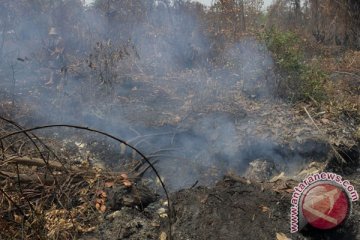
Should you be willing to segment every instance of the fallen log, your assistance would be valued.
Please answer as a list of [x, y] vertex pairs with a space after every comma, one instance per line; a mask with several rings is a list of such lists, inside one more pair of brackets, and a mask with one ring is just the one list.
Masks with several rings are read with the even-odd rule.
[[22, 157], [16, 156], [5, 156], [5, 161], [2, 162], [9, 164], [16, 164], [30, 166], [44, 167], [46, 166], [54, 170], [60, 171], [67, 170], [75, 171], [79, 171], [81, 170], [77, 167], [73, 166], [68, 166], [70, 167], [65, 169], [63, 165], [59, 162], [50, 160], [45, 162], [43, 159], [39, 158]]

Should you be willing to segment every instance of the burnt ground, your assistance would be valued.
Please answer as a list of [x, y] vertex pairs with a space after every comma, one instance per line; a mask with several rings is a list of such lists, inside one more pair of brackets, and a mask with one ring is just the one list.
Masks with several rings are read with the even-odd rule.
[[[184, 113], [179, 113], [181, 120], [182, 128], [168, 124], [160, 124], [155, 121], [161, 119], [162, 115], [156, 117], [152, 125], [159, 126], [154, 133], [179, 131], [174, 137], [174, 143], [180, 146], [189, 139], [193, 140], [192, 145], [202, 142], [210, 143], [210, 148], [194, 148], [187, 157], [194, 161], [189, 164], [179, 164], [180, 159], [174, 159], [177, 165], [161, 158], [157, 165], [165, 179], [165, 183], [170, 187], [169, 182], [179, 179], [186, 183], [182, 189], [171, 189], [170, 201], [173, 210], [172, 239], [276, 239], [276, 234], [284, 233], [289, 239], [360, 239], [360, 205], [354, 202], [352, 218], [343, 226], [334, 230], [323, 232], [308, 228], [297, 234], [289, 234], [289, 226], [291, 188], [305, 176], [298, 173], [313, 162], [319, 163], [319, 168], [310, 171], [319, 170], [326, 160], [331, 160], [327, 166], [327, 170], [339, 173], [352, 182], [358, 191], [360, 189], [359, 154], [358, 146], [350, 149], [352, 143], [346, 132], [339, 128], [332, 129], [333, 123], [323, 123], [322, 118], [314, 117], [315, 122], [327, 133], [328, 141], [320, 138], [321, 134], [308, 120], [300, 105], [292, 109], [285, 104], [250, 99], [239, 96], [236, 103], [240, 110], [234, 113], [234, 108], [224, 112], [225, 103], [210, 103], [204, 107], [202, 111], [188, 116]], [[163, 196], [159, 196], [156, 201], [143, 208], [122, 206], [118, 209], [110, 209], [99, 216], [95, 231], [78, 236], [81, 239], [159, 239], [163, 240], [168, 239], [168, 221], [164, 212], [167, 208]], [[225, 143], [233, 142], [238, 147], [234, 154], [227, 155], [222, 152], [213, 152], [211, 156], [214, 161], [204, 169], [196, 169], [202, 164], [195, 164], [211, 150], [213, 142], [220, 142], [228, 135], [223, 135], [222, 122], [235, 124], [236, 137]], [[101, 160], [108, 169], [118, 165], [118, 149], [113, 153], [114, 145], [107, 149], [104, 141], [96, 137], [91, 151], [97, 154], [92, 158]], [[274, 163], [276, 169], [262, 169], [252, 172], [251, 163], [260, 159]], [[340, 166], [330, 149], [328, 142], [332, 143], [349, 163]], [[286, 172], [286, 181], [278, 184], [287, 186], [281, 188], [268, 180], [283, 171]], [[190, 169], [201, 173], [201, 179], [194, 178], [185, 171], [183, 177], [181, 169]], [[235, 173], [234, 176], [245, 176], [252, 181], [250, 185], [241, 177], [224, 177], [226, 171]], [[166, 135], [156, 135], [148, 140], [153, 143], [156, 139], [165, 139]], [[178, 117], [169, 114], [169, 123]], [[74, 159], [75, 154], [66, 149], [66, 152]], [[212, 169], [219, 169], [216, 174], [209, 173]], [[200, 180], [198, 186], [192, 187], [196, 180]], [[336, 122], [340, 127], [344, 122]], [[69, 142], [77, 142], [68, 137]], [[154, 175], [150, 173], [144, 180]], [[255, 140], [247, 138], [250, 134]], [[136, 109], [131, 111], [136, 116]], [[113, 165], [108, 165], [107, 161], [112, 162]], [[206, 120], [211, 119], [210, 125]], [[237, 162], [233, 159], [242, 159]], [[155, 190], [159, 192], [158, 185]], [[186, 138], [181, 137], [185, 133]], [[207, 132], [208, 127], [211, 131]]]
[[[282, 233], [292, 239], [360, 239], [359, 230], [360, 209], [358, 203], [354, 204], [352, 219], [343, 227], [325, 233], [309, 229], [297, 234], [289, 234], [289, 223], [291, 187], [305, 177], [298, 172], [315, 162], [307, 173], [322, 169], [324, 162], [332, 158], [327, 168], [344, 176], [359, 190], [359, 155], [349, 153], [350, 147], [357, 144], [352, 136], [356, 126], [352, 116], [332, 117], [331, 110], [306, 103], [291, 105], [278, 99], [267, 98], [266, 94], [241, 82], [238, 77], [224, 76], [218, 79], [216, 73], [208, 73], [195, 69], [159, 78], [134, 73], [131, 87], [125, 92], [115, 92], [113, 97], [106, 101], [87, 101], [68, 96], [77, 96], [78, 89], [70, 84], [63, 90], [40, 86], [46, 98], [40, 97], [25, 88], [22, 95], [32, 99], [27, 106], [19, 98], [15, 106], [11, 99], [1, 103], [2, 115], [10, 117], [25, 126], [67, 122], [80, 124], [112, 133], [129, 141], [148, 155], [175, 148], [177, 150], [158, 159], [156, 165], [168, 189], [172, 192], [170, 196], [173, 213], [172, 235], [174, 239], [276, 239], [276, 233]], [[164, 212], [167, 208], [162, 196], [144, 208], [122, 206], [115, 209], [108, 208], [93, 224], [98, 228], [92, 232], [80, 235], [80, 239], [166, 239], [168, 223]], [[71, 161], [88, 158], [102, 164], [105, 169], [115, 170], [124, 163], [117, 144], [108, 148], [109, 144], [95, 135], [90, 151], [94, 155], [84, 156], [77, 157], [67, 149], [63, 150]], [[352, 155], [345, 166], [341, 166], [333, 159], [329, 143], [338, 149], [343, 156]], [[289, 185], [283, 188], [267, 183], [272, 177], [284, 172]], [[262, 169], [251, 169], [252, 162], [267, 160], [273, 167]], [[237, 177], [223, 179], [229, 172], [236, 176], [245, 176], [252, 181], [251, 185]], [[150, 171], [143, 180], [154, 180], [154, 174]], [[70, 138], [65, 132], [64, 137], [70, 143], [78, 141]], [[156, 184], [150, 184], [158, 194], [161, 190]], [[55, 132], [45, 136], [52, 138], [59, 133]], [[72, 134], [81, 139], [81, 134]], [[182, 88], [177, 84], [184, 81]], [[311, 120], [305, 112], [310, 112]], [[48, 120], [43, 118], [50, 115]], [[198, 185], [191, 188], [198, 181]], [[203, 87], [203, 78], [206, 83]]]
[[[283, 233], [290, 239], [360, 239], [359, 225], [360, 219], [360, 207], [357, 201], [353, 205], [352, 216], [345, 224], [338, 228], [326, 231], [320, 231], [307, 226], [299, 233], [293, 234], [289, 233], [289, 225], [290, 193], [275, 191], [266, 184], [248, 184], [241, 178], [226, 177], [212, 188], [200, 186], [192, 189], [184, 189], [172, 194], [171, 199], [174, 215], [172, 229], [172, 238], [181, 240], [190, 239], [222, 239], [226, 240], [239, 239], [276, 239], [277, 234]], [[163, 237], [167, 231], [167, 218], [159, 218], [157, 210], [161, 206], [158, 202], [151, 205], [142, 212], [135, 209], [125, 208], [117, 212], [114, 217], [107, 217], [96, 235], [91, 234], [92, 238], [86, 235], [83, 239], [169, 239]], [[346, 177], [359, 189], [360, 185], [357, 180], [360, 174], [354, 174]]]
[[[353, 205], [352, 217], [342, 227], [328, 231], [320, 231], [307, 227], [300, 233], [290, 234], [290, 200], [292, 187], [305, 177], [298, 173], [305, 169], [307, 174], [317, 170], [326, 170], [338, 173], [353, 183], [357, 190], [360, 190], [359, 147], [350, 148], [351, 142], [346, 140], [346, 136], [341, 137], [345, 145], [332, 143], [347, 161], [345, 165], [338, 164], [327, 141], [319, 139], [319, 135], [297, 108], [290, 110], [281, 104], [273, 104], [241, 98], [238, 104], [243, 106], [246, 114], [232, 115], [217, 111], [209, 111], [211, 124], [204, 124], [203, 112], [183, 119], [198, 128], [187, 130], [196, 137], [191, 138], [194, 145], [202, 141], [209, 142], [219, 142], [223, 139], [221, 124], [224, 118], [229, 121], [233, 119], [238, 138], [231, 139], [238, 147], [234, 154], [230, 155], [215, 151], [212, 155], [214, 165], [210, 165], [205, 168], [196, 169], [202, 164], [179, 164], [180, 159], [175, 159], [178, 165], [173, 165], [162, 158], [156, 165], [169, 188], [169, 182], [179, 179], [186, 183], [182, 189], [171, 189], [170, 200], [172, 210], [172, 239], [186, 240], [209, 239], [282, 239], [278, 236], [285, 236], [291, 239], [360, 239], [360, 207], [357, 201]], [[126, 206], [122, 204], [115, 208], [110, 207], [91, 224], [96, 226], [96, 230], [78, 235], [79, 239], [104, 239], [108, 240], [123, 239], [139, 240], [146, 239], [169, 239], [168, 230], [167, 208], [158, 186], [154, 188], [159, 195], [146, 206]], [[94, 155], [90, 158], [103, 162], [105, 168], [113, 169], [120, 165], [118, 161], [119, 151], [115, 146], [109, 146], [102, 138], [96, 137], [89, 146]], [[75, 139], [66, 137], [67, 141], [74, 149], [74, 153], [68, 149], [63, 150], [74, 160], [78, 150], [76, 138], [81, 138], [78, 133]], [[196, 157], [192, 163], [199, 161], [206, 155], [193, 153], [206, 153], [212, 149], [195, 148], [187, 157]], [[328, 131], [330, 141], [341, 134], [340, 129], [331, 136], [331, 126], [323, 124], [322, 128]], [[280, 181], [270, 182], [272, 176], [276, 176], [285, 171], [286, 178]], [[183, 177], [181, 169], [193, 168], [194, 172], [201, 172], [194, 177], [185, 172]], [[255, 163], [264, 160], [272, 163], [258, 170]], [[174, 143], [182, 145], [182, 130], [174, 138]], [[244, 136], [260, 136], [253, 142]], [[209, 134], [200, 134], [208, 127], [212, 127]], [[130, 201], [120, 191], [121, 201]], [[152, 179], [154, 175], [150, 172], [143, 180]], [[162, 132], [173, 130], [164, 124]], [[211, 173], [211, 169], [219, 169], [215, 176]], [[197, 186], [190, 187], [196, 183], [197, 177], [201, 177]], [[330, 160], [325, 169], [323, 163]], [[157, 134], [150, 140], [160, 138]], [[321, 123], [321, 119], [315, 119], [316, 123]], [[246, 176], [246, 179], [238, 176]]]
[[[212, 186], [208, 187], [200, 186], [180, 190], [170, 195], [172, 211], [172, 239], [183, 240], [222, 239], [226, 240], [245, 239], [286, 239], [281, 237], [285, 236], [289, 239], [327, 240], [334, 239], [360, 239], [360, 207], [358, 202], [354, 202], [351, 216], [342, 226], [326, 231], [317, 230], [307, 225], [300, 233], [290, 234], [290, 207], [291, 189], [299, 182], [290, 178], [267, 181], [251, 181], [247, 178], [229, 174]], [[123, 208], [106, 216], [97, 233], [85, 236], [81, 239], [168, 239], [168, 220], [164, 214], [166, 207], [163, 200], [159, 199], [141, 211], [133, 208]], [[360, 189], [359, 154], [358, 150], [354, 148], [347, 152], [343, 149], [343, 156], [347, 155], [347, 164], [340, 166], [333, 156], [324, 170], [340, 173], [353, 184], [356, 189]]]
[[[289, 208], [289, 198], [285, 195], [281, 195], [271, 191], [262, 191], [259, 186], [251, 185], [237, 181], [226, 179], [217, 184], [214, 188], [199, 187], [191, 190], [183, 190], [173, 195], [173, 205], [176, 215], [176, 219], [173, 228], [175, 239], [274, 239], [276, 231], [286, 233], [288, 230], [286, 213]], [[269, 209], [262, 209], [268, 207]]]
[[[337, 228], [326, 231], [320, 231], [315, 229], [310, 226], [306, 226], [300, 233], [291, 234], [289, 229], [290, 215], [290, 203], [291, 193], [285, 189], [279, 191], [279, 187], [268, 182], [258, 183], [250, 183], [244, 178], [230, 177], [225, 178], [217, 183], [213, 188], [199, 187], [192, 189], [182, 190], [172, 195], [172, 202], [175, 214], [175, 219], [172, 230], [173, 230], [174, 239], [276, 239], [277, 233], [283, 233], [290, 239], [360, 239], [360, 207], [358, 202], [353, 203], [352, 215], [344, 224]], [[355, 160], [351, 163], [348, 157], [348, 166], [341, 166], [349, 171], [346, 173], [342, 172], [344, 178], [350, 180], [357, 190], [360, 186], [359, 178], [360, 174], [358, 167], [359, 159], [359, 153], [353, 150], [346, 153]], [[338, 172], [336, 160], [333, 158], [327, 168], [330, 171]], [[289, 181], [286, 187], [291, 188], [292, 186]]]
[[175, 221], [173, 228], [174, 239], [276, 239], [276, 233], [284, 233], [289, 239], [360, 239], [359, 228], [360, 214], [360, 209], [358, 204], [354, 204], [353, 215], [351, 219], [343, 226], [334, 230], [326, 231], [318, 231], [308, 227], [300, 233], [290, 234], [289, 229], [289, 220], [290, 199], [291, 195], [287, 193], [277, 193], [271, 190], [262, 190], [260, 186], [251, 185], [228, 179], [224, 179], [213, 188], [197, 187], [199, 188], [188, 190], [183, 190], [173, 195], [173, 206], [175, 210]]

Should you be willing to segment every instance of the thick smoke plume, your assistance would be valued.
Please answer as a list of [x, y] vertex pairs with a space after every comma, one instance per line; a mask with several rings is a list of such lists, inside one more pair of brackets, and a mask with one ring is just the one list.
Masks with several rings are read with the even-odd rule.
[[[244, 37], [242, 41], [234, 43], [224, 43], [217, 41], [207, 33], [204, 20], [200, 16], [206, 12], [201, 5], [182, 1], [171, 3], [164, 1], [96, 1], [93, 6], [84, 7], [80, 1], [2, 1], [0, 9], [1, 99], [7, 99], [10, 106], [14, 108], [12, 117], [27, 126], [52, 123], [67, 123], [84, 125], [112, 133], [131, 142], [148, 155], [158, 152], [153, 158], [159, 160], [157, 166], [171, 189], [190, 186], [197, 180], [206, 185], [209, 179], [215, 180], [231, 169], [241, 174], [252, 159], [249, 154], [252, 145], [240, 147], [241, 142], [252, 137], [238, 135], [238, 127], [253, 127], [246, 121], [246, 112], [236, 99], [241, 96], [251, 99], [272, 98], [273, 62], [264, 45], [252, 37]], [[275, 153], [276, 145], [267, 142], [261, 145], [264, 153], [259, 155], [278, 161], [285, 161], [284, 156]], [[15, 109], [23, 109], [29, 107], [29, 114], [23, 116]]]

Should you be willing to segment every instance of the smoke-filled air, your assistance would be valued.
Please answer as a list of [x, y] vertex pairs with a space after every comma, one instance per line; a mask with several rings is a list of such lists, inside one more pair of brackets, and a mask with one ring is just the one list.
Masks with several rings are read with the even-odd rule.
[[[0, 234], [0, 238], [30, 239], [108, 239], [243, 239], [229, 233], [214, 232], [213, 238], [200, 228], [188, 229], [172, 216], [170, 205], [174, 200], [174, 215], [190, 203], [177, 201], [200, 201], [203, 205], [213, 196], [219, 201], [232, 201], [217, 192], [206, 194], [202, 191], [235, 181], [250, 185], [254, 182], [298, 181], [308, 174], [321, 169], [340, 170], [336, 162], [357, 157], [360, 135], [359, 84], [360, 54], [359, 3], [355, 1], [275, 0], [272, 4], [259, 0], [214, 0], [205, 5], [197, 1], [179, 0], [2, 0], [0, 4], [0, 55], [1, 181], [0, 204], [5, 232]], [[182, 197], [183, 191], [199, 191], [194, 198]], [[94, 224], [100, 213], [110, 223]], [[265, 215], [269, 215], [266, 203], [258, 203]], [[154, 217], [151, 223], [143, 219], [144, 212]], [[283, 187], [276, 190], [286, 192], [291, 183]], [[265, 239], [259, 235], [244, 239]], [[346, 168], [356, 169], [356, 163]], [[110, 214], [120, 212], [118, 217]]]

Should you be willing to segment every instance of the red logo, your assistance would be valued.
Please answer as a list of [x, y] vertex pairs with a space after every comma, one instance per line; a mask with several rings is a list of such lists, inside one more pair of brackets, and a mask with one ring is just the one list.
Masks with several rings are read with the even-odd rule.
[[310, 224], [314, 227], [320, 229], [330, 229], [335, 227], [342, 223], [346, 219], [349, 214], [350, 206], [349, 199], [346, 193], [340, 188], [334, 185], [328, 183], [324, 183], [315, 186], [306, 192], [303, 199], [302, 204], [302, 209], [304, 217], [307, 221]]

